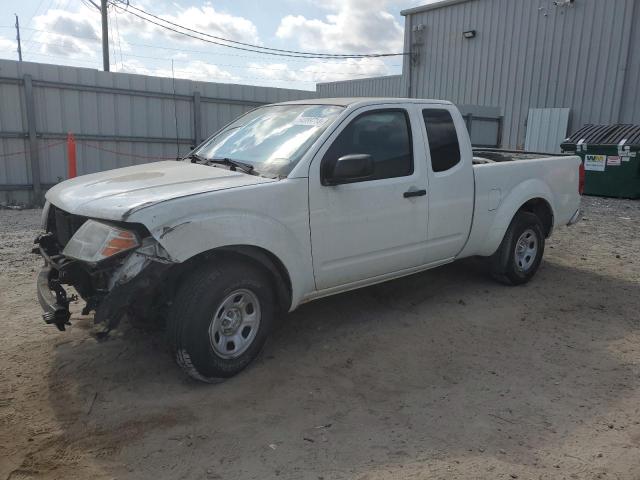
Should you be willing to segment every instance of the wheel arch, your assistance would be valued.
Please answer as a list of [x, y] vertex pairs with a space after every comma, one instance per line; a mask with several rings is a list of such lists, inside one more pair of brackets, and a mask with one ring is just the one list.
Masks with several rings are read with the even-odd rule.
[[217, 258], [233, 259], [250, 263], [266, 272], [273, 282], [279, 307], [285, 312], [290, 309], [292, 302], [292, 282], [290, 274], [283, 262], [273, 253], [264, 248], [253, 245], [227, 245], [200, 252], [179, 265], [174, 274], [175, 281], [179, 282], [184, 275], [191, 271], [193, 267], [200, 265], [204, 262], [215, 262]]
[[549, 201], [545, 198], [541, 196], [534, 196], [531, 198], [523, 199], [516, 203], [517, 208], [512, 207], [513, 211], [509, 215], [505, 216], [499, 221], [500, 217], [497, 218], [492, 231], [493, 233], [488, 250], [489, 254], [493, 254], [499, 247], [509, 227], [518, 213], [523, 211], [536, 215], [541, 221], [543, 225], [543, 230], [546, 239], [550, 236], [553, 229], [554, 221], [554, 213]]
[[553, 230], [554, 222], [554, 212], [549, 203], [546, 199], [539, 197], [530, 199], [526, 202], [515, 212], [514, 217], [518, 212], [523, 211], [535, 214], [539, 218], [543, 225], [543, 229], [546, 239], [550, 236]]
[[482, 247], [477, 252], [483, 256], [489, 256], [496, 252], [500, 245], [509, 226], [519, 211], [527, 211], [538, 215], [544, 227], [544, 232], [547, 237], [552, 233], [555, 217], [555, 213], [552, 206], [554, 197], [548, 185], [539, 179], [530, 179], [520, 184], [515, 188], [502, 200], [498, 209], [492, 220], [488, 220], [491, 224], [487, 231], [487, 235], [481, 243]]

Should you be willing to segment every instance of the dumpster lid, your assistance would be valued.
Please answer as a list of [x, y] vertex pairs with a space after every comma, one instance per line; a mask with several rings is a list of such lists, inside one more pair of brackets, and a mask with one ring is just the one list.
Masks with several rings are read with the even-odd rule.
[[633, 148], [640, 149], [640, 125], [625, 124], [599, 125], [587, 124], [562, 142], [561, 148], [566, 149], [575, 150], [577, 143], [585, 143], [588, 145], [613, 146], [617, 146], [623, 141], [625, 141], [624, 145]]

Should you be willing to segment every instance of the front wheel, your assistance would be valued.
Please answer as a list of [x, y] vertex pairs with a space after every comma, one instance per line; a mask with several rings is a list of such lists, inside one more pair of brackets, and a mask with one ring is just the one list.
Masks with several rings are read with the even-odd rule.
[[490, 259], [492, 276], [497, 280], [505, 284], [516, 285], [527, 283], [537, 272], [543, 256], [545, 244], [545, 236], [543, 232], [543, 226], [540, 220], [535, 214], [521, 211], [517, 213], [511, 223], [499, 248]]
[[205, 382], [214, 383], [239, 373], [257, 356], [265, 342], [272, 325], [275, 312], [274, 295], [267, 275], [258, 268], [242, 262], [221, 260], [218, 262], [204, 265], [187, 276], [178, 290], [169, 314], [168, 333], [177, 363], [191, 377]]

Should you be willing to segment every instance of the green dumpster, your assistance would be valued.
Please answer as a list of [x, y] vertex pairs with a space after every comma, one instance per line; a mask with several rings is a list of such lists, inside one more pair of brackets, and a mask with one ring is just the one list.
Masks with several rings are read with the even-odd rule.
[[562, 151], [566, 153], [575, 153], [582, 158], [585, 168], [585, 194], [590, 195], [635, 199], [640, 198], [640, 125], [615, 124], [617, 125], [586, 125], [568, 138], [561, 145]]

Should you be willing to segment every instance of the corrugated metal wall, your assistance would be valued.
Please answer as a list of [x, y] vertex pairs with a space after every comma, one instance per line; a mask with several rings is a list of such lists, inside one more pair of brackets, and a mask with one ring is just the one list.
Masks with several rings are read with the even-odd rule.
[[[637, 0], [576, 0], [572, 7], [557, 7], [552, 0], [472, 0], [407, 15], [405, 29], [412, 34], [406, 36], [405, 51], [412, 45], [417, 54], [417, 63], [411, 66], [412, 96], [423, 98], [442, 98], [461, 104], [473, 104], [500, 107], [505, 117], [503, 138], [504, 146], [522, 147], [525, 137], [525, 123], [529, 108], [571, 108], [571, 131], [587, 123], [616, 123], [620, 121], [640, 123], [640, 94], [638, 86], [640, 71], [640, 35], [638, 25], [640, 10]], [[462, 32], [476, 29], [476, 38], [465, 39]], [[414, 31], [418, 25], [424, 25], [423, 31]], [[409, 62], [405, 61], [404, 72], [409, 71]]]
[[[83, 174], [166, 158], [173, 158], [188, 151], [190, 145], [214, 132], [244, 112], [261, 104], [314, 97], [316, 92], [274, 88], [175, 80], [175, 96], [173, 79], [129, 74], [103, 72], [90, 69], [4, 60], [0, 60], [0, 201], [33, 201], [28, 194], [33, 182], [33, 169], [38, 170], [43, 189], [67, 177], [65, 139], [68, 131], [74, 133], [77, 141], [78, 174]], [[28, 98], [25, 77], [31, 77], [35, 131], [33, 143], [29, 142]]]
[[318, 97], [328, 98], [337, 97], [367, 97], [371, 96], [386, 97], [402, 97], [406, 96], [406, 90], [402, 75], [395, 75], [344, 81], [317, 84], [317, 91]]
[[546, 109], [530, 109], [527, 121], [527, 129], [525, 143], [525, 150], [534, 152], [555, 153], [561, 153], [561, 144], [567, 137], [570, 110], [561, 108], [548, 108]]
[[629, 34], [629, 47], [627, 55], [628, 59], [624, 66], [626, 74], [621, 106], [620, 123], [629, 123], [640, 124], [640, 30], [639, 26], [640, 22], [640, 2], [636, 1], [634, 5], [634, 10], [632, 13], [632, 21], [633, 25]]

